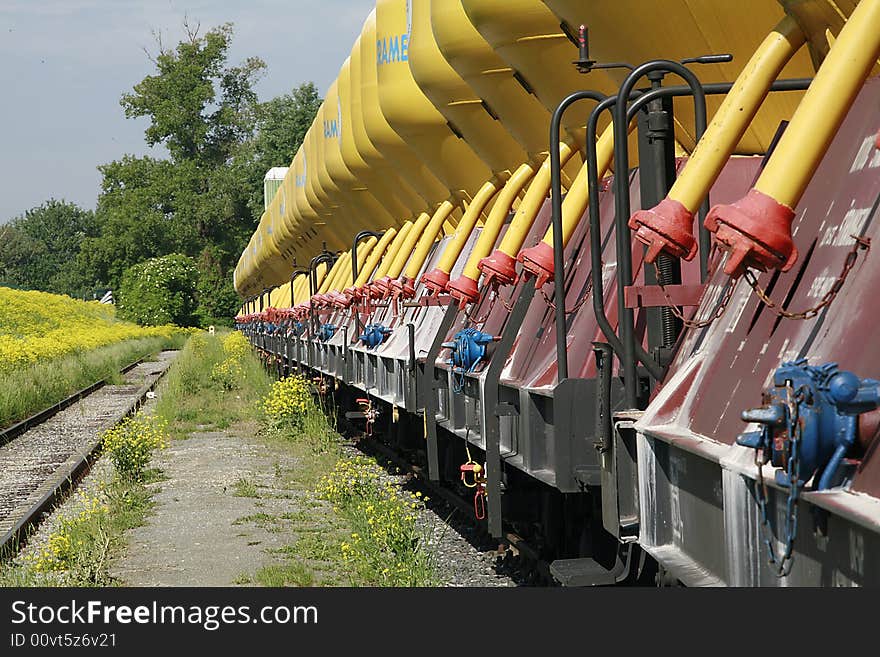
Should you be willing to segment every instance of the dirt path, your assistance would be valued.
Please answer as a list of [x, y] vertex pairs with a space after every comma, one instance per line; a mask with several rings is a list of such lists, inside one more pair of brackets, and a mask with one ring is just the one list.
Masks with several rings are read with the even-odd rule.
[[294, 457], [228, 430], [196, 433], [186, 440], [176, 440], [153, 461], [168, 478], [156, 484], [155, 508], [144, 526], [129, 532], [127, 552], [112, 566], [111, 573], [127, 586], [224, 586], [249, 583], [256, 569], [275, 561], [271, 550], [283, 549], [290, 539], [288, 524], [303, 500], [301, 492], [285, 487], [279, 474], [297, 467]]

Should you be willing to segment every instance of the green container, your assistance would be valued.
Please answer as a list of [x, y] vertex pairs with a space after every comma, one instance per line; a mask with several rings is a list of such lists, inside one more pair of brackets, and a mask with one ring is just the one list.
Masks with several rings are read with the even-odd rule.
[[289, 167], [272, 167], [266, 174], [264, 178], [264, 210], [267, 210], [269, 205], [280, 187]]

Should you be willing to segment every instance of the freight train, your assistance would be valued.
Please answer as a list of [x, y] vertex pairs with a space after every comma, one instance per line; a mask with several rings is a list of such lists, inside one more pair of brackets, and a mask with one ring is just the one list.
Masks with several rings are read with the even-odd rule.
[[235, 324], [281, 373], [303, 371], [363, 429], [422, 463], [430, 478], [473, 496], [475, 514], [494, 537], [512, 530], [534, 542], [559, 584], [576, 586], [652, 581], [692, 586], [880, 585], [880, 350], [871, 290], [880, 280], [880, 257], [869, 248], [880, 227], [880, 0], [595, 0], [378, 0], [238, 263], [233, 282], [244, 303]]

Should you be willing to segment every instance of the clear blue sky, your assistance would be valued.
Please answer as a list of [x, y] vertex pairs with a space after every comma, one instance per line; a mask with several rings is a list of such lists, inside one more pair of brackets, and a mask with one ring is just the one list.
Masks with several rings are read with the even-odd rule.
[[147, 120], [125, 119], [118, 98], [152, 70], [143, 48], [156, 52], [152, 30], [161, 30], [165, 46], [176, 44], [182, 34], [181, 22], [186, 14], [191, 24], [200, 23], [203, 30], [230, 20], [236, 26], [230, 59], [234, 64], [253, 54], [265, 60], [269, 68], [256, 88], [262, 101], [283, 93], [305, 81], [314, 81], [322, 96], [347, 56], [375, 0], [0, 0], [0, 203], [0, 224], [55, 196], [93, 209], [101, 183], [97, 166], [128, 153], [162, 156], [163, 150], [147, 148], [142, 137]]

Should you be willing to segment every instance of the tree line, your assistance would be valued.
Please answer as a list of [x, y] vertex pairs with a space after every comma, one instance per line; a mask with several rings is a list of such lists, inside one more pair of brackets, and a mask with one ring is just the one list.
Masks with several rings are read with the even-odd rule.
[[267, 102], [260, 102], [254, 89], [267, 64], [254, 56], [237, 65], [229, 64], [228, 53], [233, 37], [233, 25], [225, 23], [202, 34], [184, 22], [185, 36], [173, 49], [163, 47], [160, 40], [157, 54], [149, 54], [155, 70], [119, 100], [127, 118], [147, 117], [146, 144], [165, 146], [168, 158], [125, 156], [98, 167], [103, 179], [94, 212], [61, 200], [51, 199], [0, 227], [0, 285], [53, 292], [89, 299], [110, 287], [120, 303], [120, 314], [148, 324], [158, 309], [138, 307], [148, 302], [163, 305], [163, 294], [144, 294], [143, 271], [173, 271], [175, 295], [189, 284], [186, 316], [172, 316], [170, 320], [184, 324], [222, 323], [232, 317], [240, 304], [232, 286], [232, 270], [263, 212], [263, 176], [270, 167], [289, 165], [322, 101], [311, 81]]

